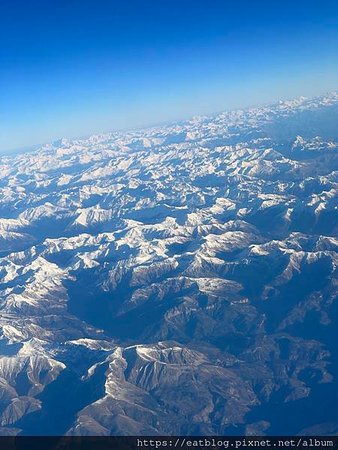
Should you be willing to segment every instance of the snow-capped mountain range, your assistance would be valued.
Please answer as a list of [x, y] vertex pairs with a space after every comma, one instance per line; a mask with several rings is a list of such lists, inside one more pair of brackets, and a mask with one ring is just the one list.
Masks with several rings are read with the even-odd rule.
[[338, 350], [338, 312], [336, 296], [337, 229], [338, 93], [312, 99], [301, 98], [266, 107], [230, 112], [151, 129], [112, 133], [76, 140], [63, 139], [32, 152], [0, 157], [0, 434], [138, 435], [173, 434], [332, 434], [338, 432]]

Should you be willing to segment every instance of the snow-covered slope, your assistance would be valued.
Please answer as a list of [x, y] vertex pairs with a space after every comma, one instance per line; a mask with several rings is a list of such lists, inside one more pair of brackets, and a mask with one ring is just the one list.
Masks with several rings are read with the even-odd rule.
[[[164, 127], [94, 136], [79, 140], [61, 140], [36, 151], [0, 158], [0, 434], [121, 434], [294, 434], [307, 429], [326, 430], [329, 424], [338, 423], [336, 409], [338, 378], [336, 276], [337, 254], [337, 199], [338, 93], [323, 97], [282, 102], [268, 107], [219, 114]], [[318, 407], [318, 401], [324, 394], [329, 400], [325, 408]]]

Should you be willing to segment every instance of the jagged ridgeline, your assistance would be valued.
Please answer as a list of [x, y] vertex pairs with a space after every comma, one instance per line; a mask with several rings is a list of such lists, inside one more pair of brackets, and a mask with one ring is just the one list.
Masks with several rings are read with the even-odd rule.
[[61, 140], [32, 152], [0, 157], [0, 434], [140, 435], [165, 434], [333, 434], [338, 432], [338, 330], [336, 302], [338, 94], [308, 100], [303, 98], [266, 107], [203, 117], [165, 127], [95, 136], [80, 140]]

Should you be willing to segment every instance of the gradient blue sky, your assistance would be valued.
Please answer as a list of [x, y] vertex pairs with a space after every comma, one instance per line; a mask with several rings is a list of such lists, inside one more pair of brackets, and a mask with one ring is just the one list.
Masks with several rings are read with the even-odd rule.
[[46, 142], [63, 136], [72, 137], [125, 128], [131, 128], [184, 118], [197, 114], [206, 114], [223, 110], [260, 104], [300, 95], [311, 96], [338, 89], [338, 2], [323, 0], [309, 1], [209, 0], [28, 0], [0, 0], [0, 151]]

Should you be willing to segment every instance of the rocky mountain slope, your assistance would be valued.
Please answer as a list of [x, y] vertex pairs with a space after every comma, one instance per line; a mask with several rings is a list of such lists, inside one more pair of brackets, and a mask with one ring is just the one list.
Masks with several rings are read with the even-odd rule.
[[303, 98], [266, 107], [202, 117], [165, 127], [94, 136], [79, 140], [61, 140], [33, 152], [0, 157], [0, 434], [138, 435], [173, 434], [330, 434], [338, 431], [337, 272], [337, 205], [338, 93], [312, 99]]

